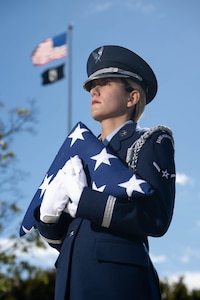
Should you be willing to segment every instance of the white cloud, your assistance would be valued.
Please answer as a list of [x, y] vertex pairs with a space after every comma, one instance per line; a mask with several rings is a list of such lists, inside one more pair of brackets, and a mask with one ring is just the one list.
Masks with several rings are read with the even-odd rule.
[[189, 247], [184, 250], [184, 254], [181, 256], [180, 257], [180, 261], [185, 264], [186, 264], [195, 259], [196, 260], [200, 260], [200, 250], [198, 249], [194, 249]]
[[190, 180], [190, 179], [186, 174], [182, 173], [177, 173], [176, 176], [176, 183], [182, 185], [183, 185], [187, 184]]
[[167, 261], [167, 257], [165, 255], [161, 255], [155, 256], [153, 254], [149, 255], [151, 256], [152, 261], [154, 264], [158, 264], [163, 263]]
[[[20, 260], [26, 260], [32, 264], [41, 268], [53, 268], [55, 262], [58, 255], [58, 251], [47, 244], [46, 248], [45, 249], [36, 247], [37, 246], [32, 247], [30, 251], [28, 253], [26, 252], [22, 252], [20, 248], [20, 243], [18, 239], [18, 248], [16, 248], [15, 253], [19, 259]], [[0, 249], [6, 251], [6, 249], [8, 249], [12, 247], [15, 241], [5, 238], [1, 238], [0, 241], [0, 245], [1, 245]], [[25, 240], [22, 239], [22, 246], [24, 246]]]
[[168, 278], [169, 283], [171, 284], [176, 282], [179, 281], [180, 277], [183, 277], [183, 281], [189, 290], [196, 289], [200, 289], [200, 272], [185, 271], [185, 272], [178, 273], [174, 274], [169, 277]]
[[102, 12], [109, 9], [112, 5], [112, 3], [110, 2], [106, 2], [108, 3], [100, 3], [95, 6], [95, 12]]
[[94, 5], [92, 5], [89, 9], [88, 7], [87, 14], [86, 13], [87, 16], [90, 15], [103, 12], [109, 9], [113, 4], [111, 1], [107, 1], [109, 2], [102, 3], [100, 2]]
[[29, 254], [25, 253], [18, 253], [18, 257], [21, 259], [25, 259], [31, 263], [41, 268], [54, 268], [54, 264], [58, 256], [58, 251], [52, 248], [48, 245], [46, 249], [38, 248], [32, 248], [30, 253]]
[[121, 10], [122, 6], [135, 11], [138, 11], [144, 14], [150, 14], [154, 12], [155, 12], [156, 8], [152, 3], [144, 3], [144, 1], [139, 0], [136, 2], [135, 2], [128, 0], [127, 1], [123, 0], [114, 0], [116, 1], [111, 0], [104, 3], [103, 3], [99, 1], [98, 3], [90, 5], [90, 8], [87, 9], [87, 16], [92, 14], [104, 12], [110, 9], [110, 8], [114, 6], [116, 7], [117, 5]]
[[126, 6], [130, 8], [141, 12], [146, 14], [150, 14], [154, 12], [156, 9], [156, 8], [153, 4], [149, 3], [144, 3], [144, 1], [138, 1], [133, 3], [132, 1], [128, 1], [124, 4], [126, 4]]

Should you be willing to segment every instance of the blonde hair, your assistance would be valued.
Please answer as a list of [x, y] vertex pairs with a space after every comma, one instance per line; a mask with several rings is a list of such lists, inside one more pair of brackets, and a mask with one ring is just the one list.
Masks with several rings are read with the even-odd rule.
[[134, 122], [137, 122], [143, 113], [145, 108], [146, 102], [146, 95], [142, 87], [131, 79], [129, 78], [126, 79], [122, 81], [125, 83], [125, 88], [127, 91], [131, 89], [134, 90], [138, 90], [140, 94], [140, 98], [138, 102], [135, 106], [132, 113], [131, 118]]

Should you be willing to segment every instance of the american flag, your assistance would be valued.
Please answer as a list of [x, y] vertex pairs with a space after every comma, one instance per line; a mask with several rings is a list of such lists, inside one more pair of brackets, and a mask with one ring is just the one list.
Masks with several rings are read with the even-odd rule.
[[88, 180], [88, 184], [92, 189], [118, 197], [129, 197], [140, 194], [152, 194], [152, 187], [138, 176], [118, 159], [118, 157], [111, 152], [108, 147], [105, 147], [103, 143], [96, 137], [93, 134], [83, 123], [79, 122], [76, 125], [69, 134], [61, 147], [32, 200], [23, 219], [20, 230], [20, 236], [22, 236], [36, 228], [35, 222], [33, 217], [35, 208], [40, 205], [46, 190], [49, 184], [55, 177], [59, 170], [63, 167], [70, 157], [77, 155], [82, 159], [85, 172]]
[[67, 36], [66, 32], [56, 36], [52, 38], [48, 38], [39, 44], [33, 52], [31, 56], [32, 61], [33, 65], [37, 66], [44, 65], [54, 60], [64, 58], [67, 54], [67, 46], [66, 42], [67, 40]]

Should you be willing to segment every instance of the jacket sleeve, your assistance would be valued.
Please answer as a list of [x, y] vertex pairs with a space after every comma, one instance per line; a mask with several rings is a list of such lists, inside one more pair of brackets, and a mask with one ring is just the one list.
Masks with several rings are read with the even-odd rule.
[[37, 228], [40, 234], [45, 241], [52, 247], [60, 251], [62, 244], [68, 229], [69, 225], [73, 219], [71, 218], [69, 214], [63, 212], [60, 217], [56, 223], [50, 224], [45, 223], [40, 220], [40, 206], [35, 209], [34, 215], [36, 222]]
[[174, 153], [174, 149], [172, 137], [167, 132], [156, 132], [150, 137], [140, 151], [137, 167], [137, 172], [140, 177], [148, 182], [153, 188], [154, 192], [150, 195], [135, 196], [131, 198], [116, 198], [111, 195], [95, 191], [89, 188], [85, 188], [82, 194], [77, 211], [77, 217], [85, 218], [100, 226], [105, 227], [114, 232], [128, 236], [162, 236], [167, 230], [170, 224], [173, 212], [175, 192], [175, 174]]

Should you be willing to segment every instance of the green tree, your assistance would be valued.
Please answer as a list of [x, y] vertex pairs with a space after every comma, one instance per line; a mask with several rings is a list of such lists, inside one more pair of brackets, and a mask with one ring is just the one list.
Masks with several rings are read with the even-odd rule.
[[169, 300], [170, 294], [171, 293], [170, 286], [167, 279], [163, 280], [165, 281], [160, 281], [160, 287], [162, 300]]
[[184, 277], [180, 277], [178, 281], [176, 283], [172, 284], [172, 288], [171, 297], [172, 300], [189, 300], [190, 298], [188, 290], [185, 284], [184, 283]]
[[[55, 273], [55, 270], [50, 270], [46, 271], [36, 268], [33, 267], [32, 274], [32, 275], [24, 279], [20, 277], [18, 280], [11, 278], [6, 278], [5, 283], [9, 283], [10, 288], [5, 290], [1, 289], [0, 292], [0, 299], [3, 300], [36, 300], [34, 299], [41, 300], [53, 300], [54, 298]], [[24, 264], [23, 267], [22, 265], [23, 270], [27, 268]], [[30, 268], [30, 266], [27, 267]]]
[[[31, 249], [33, 245], [39, 247], [45, 247], [45, 245], [39, 237], [38, 233], [36, 231], [32, 234], [28, 235], [24, 238], [19, 240], [18, 235], [19, 228], [13, 228], [13, 220], [16, 220], [20, 212], [20, 209], [18, 205], [18, 201], [21, 197], [20, 191], [16, 189], [17, 184], [16, 183], [23, 178], [23, 171], [19, 170], [17, 166], [15, 153], [12, 148], [12, 143], [17, 137], [19, 133], [23, 132], [34, 133], [33, 129], [36, 122], [36, 111], [35, 102], [31, 101], [26, 109], [20, 107], [8, 109], [0, 102], [0, 112], [1, 116], [0, 121], [0, 182], [1, 189], [0, 200], [0, 236], [1, 240], [0, 247], [0, 295], [13, 289], [14, 281], [16, 285], [21, 281], [21, 277], [25, 273], [27, 278], [37, 277], [36, 275], [40, 270], [30, 265], [28, 262], [19, 260], [16, 254], [16, 250], [20, 250], [20, 252], [27, 252]], [[9, 227], [8, 224], [12, 224]]]
[[200, 290], [196, 290], [194, 289], [191, 291], [188, 289], [184, 282], [184, 276], [180, 276], [177, 281], [170, 284], [167, 279], [164, 280], [160, 282], [160, 286], [161, 290], [162, 300], [200, 300]]
[[196, 289], [192, 290], [190, 296], [191, 298], [189, 299], [194, 300], [200, 300], [200, 290], [194, 290]]

